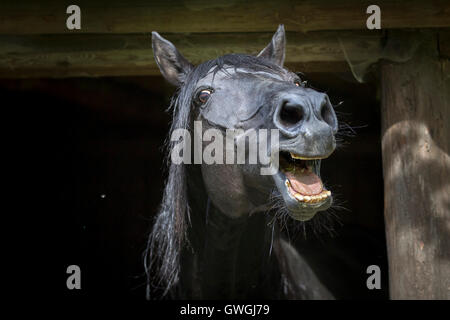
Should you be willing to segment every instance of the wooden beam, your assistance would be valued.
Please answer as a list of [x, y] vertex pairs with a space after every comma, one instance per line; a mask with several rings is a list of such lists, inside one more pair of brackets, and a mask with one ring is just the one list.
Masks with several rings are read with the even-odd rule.
[[[241, 1], [219, 0], [215, 1], [205, 0], [186, 1], [180, 0], [169, 1], [163, 0], [129, 0], [123, 1], [99, 0], [77, 0], [82, 15], [81, 30], [71, 31], [66, 28], [66, 8], [72, 2], [52, 0], [31, 1], [3, 0], [0, 4], [0, 34], [39, 34], [90, 33], [147, 33], [152, 31], [177, 33], [182, 32], [195, 33], [208, 32], [264, 32], [275, 31], [278, 24], [285, 24], [286, 30], [300, 32], [324, 30], [366, 30], [367, 8], [374, 1], [362, 0], [347, 0], [343, 1], [327, 0], [306, 0], [302, 1], [288, 0], [273, 1], [269, 0], [257, 0]], [[446, 0], [413, 0], [409, 1], [379, 0], [375, 2], [381, 9], [382, 28], [429, 28], [450, 26], [450, 2]]]
[[[0, 78], [6, 78], [97, 76], [159, 75], [152, 53], [150, 35], [39, 35], [17, 36], [0, 36]], [[343, 32], [287, 33], [286, 66], [294, 71], [313, 72], [336, 72], [349, 71], [341, 46], [345, 46], [347, 52], [351, 52], [354, 61], [369, 59], [372, 54], [380, 50], [383, 35], [379, 32]], [[223, 33], [219, 34], [170, 34], [164, 35], [175, 44], [178, 48], [192, 63], [197, 64], [227, 53], [243, 53], [256, 55], [270, 41], [272, 33]]]
[[450, 299], [450, 156], [450, 78], [445, 67], [445, 61], [437, 57], [437, 34], [427, 34], [423, 40], [423, 44], [413, 59], [406, 63], [384, 63], [381, 67], [382, 107], [382, 150], [385, 198], [385, 220], [389, 265], [390, 293], [392, 299]]

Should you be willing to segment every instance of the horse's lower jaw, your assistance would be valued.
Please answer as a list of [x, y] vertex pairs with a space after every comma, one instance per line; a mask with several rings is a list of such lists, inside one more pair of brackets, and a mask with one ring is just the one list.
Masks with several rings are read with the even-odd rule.
[[314, 201], [305, 202], [304, 200], [301, 201], [293, 196], [289, 189], [289, 184], [285, 182], [288, 181], [286, 177], [280, 169], [276, 174], [272, 176], [276, 185], [278, 190], [282, 196], [286, 206], [288, 213], [293, 220], [305, 221], [309, 220], [313, 218], [317, 212], [326, 210], [331, 206], [332, 202], [332, 197], [331, 192], [327, 191], [323, 192], [320, 197], [316, 197]]

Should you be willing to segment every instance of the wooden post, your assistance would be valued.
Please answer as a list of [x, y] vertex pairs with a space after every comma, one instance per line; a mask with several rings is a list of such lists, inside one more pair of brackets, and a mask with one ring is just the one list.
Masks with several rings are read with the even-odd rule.
[[392, 299], [450, 299], [450, 112], [450, 75], [449, 60], [439, 59], [439, 49], [436, 33], [428, 33], [417, 37], [421, 44], [411, 60], [405, 63], [392, 63], [386, 62], [381, 65], [382, 111], [382, 144], [385, 202], [385, 218], [389, 265], [390, 295]]

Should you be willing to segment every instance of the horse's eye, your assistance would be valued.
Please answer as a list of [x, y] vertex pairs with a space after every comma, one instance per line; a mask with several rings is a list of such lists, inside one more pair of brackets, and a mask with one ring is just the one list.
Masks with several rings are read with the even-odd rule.
[[211, 95], [212, 91], [207, 89], [203, 89], [205, 90], [200, 91], [198, 95], [198, 101], [203, 104], [207, 102], [207, 101]]

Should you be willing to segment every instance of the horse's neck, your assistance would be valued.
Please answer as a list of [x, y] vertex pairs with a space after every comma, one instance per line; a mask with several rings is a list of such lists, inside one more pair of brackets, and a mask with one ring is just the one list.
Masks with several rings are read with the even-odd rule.
[[252, 216], [234, 219], [227, 217], [210, 203], [207, 198], [197, 196], [206, 193], [196, 190], [192, 193], [198, 197], [191, 202], [191, 227], [189, 231], [189, 237], [191, 248], [184, 251], [181, 263], [181, 288], [187, 297], [212, 299], [217, 298], [255, 298], [263, 296], [266, 291], [274, 291], [274, 283], [280, 283], [277, 265], [271, 247], [273, 238], [272, 229], [267, 226], [269, 219], [262, 213], [257, 213]]
[[189, 233], [193, 251], [186, 250], [183, 260], [188, 264], [181, 267], [187, 267], [185, 276], [189, 283], [183, 282], [193, 290], [191, 294], [195, 297], [212, 299], [217, 298], [237, 298], [256, 297], [262, 293], [262, 289], [270, 279], [273, 270], [273, 252], [270, 256], [271, 244], [271, 230], [267, 228], [265, 216], [233, 219], [227, 217], [212, 206], [205, 217], [204, 226], [196, 225], [196, 219], [192, 219], [192, 228]]

